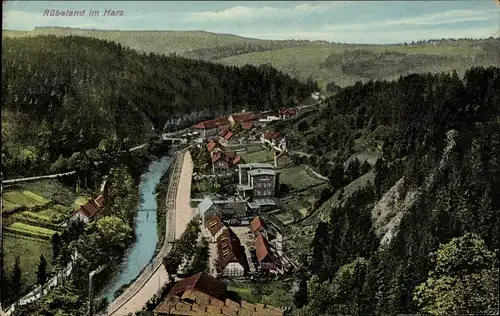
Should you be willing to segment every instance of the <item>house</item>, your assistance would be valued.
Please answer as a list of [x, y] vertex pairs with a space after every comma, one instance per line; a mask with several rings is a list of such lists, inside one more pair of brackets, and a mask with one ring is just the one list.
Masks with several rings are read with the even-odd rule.
[[236, 198], [221, 200], [209, 197], [207, 197], [201, 201], [198, 206], [198, 211], [205, 223], [212, 215], [216, 215], [222, 220], [229, 220], [235, 218], [242, 218], [247, 216], [247, 201], [242, 199]]
[[276, 252], [272, 249], [267, 240], [262, 234], [258, 234], [258, 235], [255, 241], [255, 246], [256, 256], [260, 266], [261, 270], [275, 270], [281, 268], [281, 264], [278, 258], [279, 258]]
[[241, 123], [241, 125], [243, 130], [248, 131], [254, 128], [256, 124], [256, 123], [251, 121], [249, 122], [245, 122]]
[[276, 150], [281, 151], [286, 149], [286, 140], [284, 136], [283, 136], [278, 132], [267, 131], [267, 132], [261, 134], [260, 140], [263, 145], [268, 145], [275, 149]]
[[174, 315], [178, 316], [183, 315], [197, 315], [202, 316], [229, 315], [268, 316], [282, 316], [285, 311], [283, 308], [278, 308], [262, 304], [254, 304], [241, 300], [231, 300], [225, 283], [205, 273], [201, 272], [176, 283], [169, 292], [164, 301], [159, 304], [153, 311], [154, 315], [159, 316]]
[[239, 165], [239, 183], [237, 186], [238, 193], [245, 198], [252, 197], [273, 197], [277, 195], [279, 186], [279, 174], [271, 164], [260, 164], [243, 164]]
[[222, 211], [213, 201], [210, 197], [206, 197], [199, 203], [198, 208], [199, 215], [200, 215], [204, 222], [209, 218], [214, 215], [222, 216]]
[[257, 238], [259, 234], [262, 234], [264, 236], [268, 235], [267, 234], [267, 226], [264, 222], [260, 216], [258, 216], [254, 218], [250, 224], [251, 231]]
[[245, 276], [250, 271], [248, 261], [244, 249], [235, 233], [229, 228], [223, 230], [219, 237], [217, 239], [217, 270], [223, 277], [238, 277]]
[[274, 150], [274, 165], [277, 169], [279, 168], [283, 168], [289, 165], [292, 161], [292, 160], [287, 150], [280, 151]]
[[70, 221], [77, 220], [81, 220], [85, 223], [92, 221], [97, 220], [103, 216], [101, 211], [104, 205], [104, 195], [99, 195], [95, 200], [90, 199], [83, 205], [79, 207], [76, 211], [72, 213], [69, 219]]
[[241, 156], [236, 155], [236, 153], [231, 151], [226, 152], [220, 151], [213, 154], [211, 159], [212, 167], [212, 174], [226, 174], [231, 173], [236, 171], [235, 167], [239, 164], [244, 163], [244, 161]]
[[207, 148], [208, 152], [212, 155], [213, 153], [218, 151], [223, 150], [223, 148], [221, 144], [216, 140], [215, 139], [211, 139], [207, 144]]
[[210, 234], [211, 236], [211, 243], [215, 243], [217, 239], [221, 234], [224, 229], [227, 229], [227, 227], [219, 215], [213, 215], [206, 220], [205, 219], [204, 226]]
[[252, 112], [240, 112], [242, 113], [237, 113], [233, 114], [230, 116], [228, 118], [232, 125], [238, 123], [242, 125], [244, 123], [251, 123], [257, 121], [258, 121], [259, 117], [258, 115]]
[[288, 108], [290, 109], [281, 109], [279, 112], [279, 116], [280, 120], [289, 119], [295, 117], [297, 114], [297, 110], [293, 108]]
[[200, 136], [203, 138], [209, 138], [217, 135], [221, 130], [228, 129], [230, 125], [229, 119], [226, 116], [216, 119], [203, 121], [197, 124], [193, 127], [194, 131], [195, 132], [199, 132]]
[[232, 131], [228, 129], [229, 130], [222, 130], [219, 134], [219, 140], [221, 144], [227, 145], [234, 144], [238, 143], [238, 139], [237, 139]]
[[277, 195], [278, 183], [278, 174], [276, 170], [268, 169], [257, 169], [248, 171], [250, 185], [253, 189], [252, 197], [273, 197]]

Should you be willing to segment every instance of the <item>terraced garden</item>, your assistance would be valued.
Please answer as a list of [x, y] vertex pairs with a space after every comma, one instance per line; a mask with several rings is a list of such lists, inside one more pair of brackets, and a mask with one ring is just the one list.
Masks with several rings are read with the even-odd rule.
[[[3, 202], [2, 215], [4, 219], [4, 233], [3, 240], [5, 267], [8, 274], [12, 272], [16, 257], [20, 258], [22, 274], [22, 286], [25, 291], [36, 283], [36, 271], [40, 256], [43, 255], [50, 264], [52, 257], [52, 248], [49, 240], [53, 234], [62, 230], [61, 225], [78, 206], [83, 204], [88, 200], [83, 196], [77, 195], [69, 188], [55, 180], [41, 180], [43, 181], [30, 182], [8, 186], [4, 190], [2, 198]], [[90, 196], [89, 192], [81, 192], [86, 196]]]

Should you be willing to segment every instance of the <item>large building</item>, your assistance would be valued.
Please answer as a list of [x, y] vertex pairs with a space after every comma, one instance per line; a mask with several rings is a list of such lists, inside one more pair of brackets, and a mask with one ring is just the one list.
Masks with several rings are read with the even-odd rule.
[[207, 274], [201, 272], [176, 283], [169, 292], [164, 301], [155, 308], [154, 313], [157, 316], [165, 316], [169, 315], [184, 316], [192, 315], [203, 316], [226, 315], [268, 316], [280, 316], [284, 314], [285, 310], [281, 308], [274, 307], [263, 304], [254, 304], [241, 300], [232, 300], [227, 290], [226, 284]]
[[237, 187], [238, 193], [245, 198], [254, 197], [254, 198], [267, 197], [274, 197], [277, 195], [279, 186], [279, 173], [273, 165], [265, 163], [255, 163], [251, 164], [243, 164], [239, 165], [239, 183]]
[[211, 120], [207, 120], [199, 123], [194, 126], [194, 131], [199, 133], [202, 138], [206, 138], [217, 137], [218, 133], [219, 133], [223, 130], [228, 129], [230, 125], [229, 119], [225, 116], [223, 117]]
[[221, 276], [228, 277], [241, 277], [246, 275], [250, 270], [246, 255], [244, 249], [235, 233], [229, 228], [223, 230], [219, 237], [217, 239], [217, 270]]
[[241, 156], [237, 155], [234, 151], [219, 151], [211, 155], [212, 173], [221, 175], [228, 174], [236, 172], [237, 165], [244, 163], [244, 161]]

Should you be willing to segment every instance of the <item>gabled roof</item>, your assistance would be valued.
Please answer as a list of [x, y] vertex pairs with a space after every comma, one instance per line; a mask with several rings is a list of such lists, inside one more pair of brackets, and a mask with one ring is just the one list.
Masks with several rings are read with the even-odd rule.
[[275, 169], [275, 166], [269, 163], [248, 163], [246, 164], [241, 164], [240, 167], [242, 169]]
[[251, 223], [251, 231], [254, 232], [255, 232], [261, 228], [266, 228], [266, 226], [262, 219], [261, 220], [260, 216], [258, 216], [254, 218]]
[[236, 155], [236, 153], [232, 151], [227, 151], [229, 152], [218, 152], [212, 155], [212, 164], [222, 159], [231, 165], [234, 165], [242, 161], [241, 157]]
[[287, 108], [289, 109], [281, 109], [279, 112], [280, 115], [286, 115], [284, 114], [295, 115], [296, 113], [296, 109], [292, 108]]
[[226, 116], [215, 119], [203, 121], [195, 125], [194, 127], [198, 129], [209, 129], [217, 127], [221, 125], [225, 125], [229, 124], [229, 121], [227, 117]]
[[220, 146], [220, 145], [216, 140], [212, 139], [207, 145], [207, 150], [210, 152], [212, 152], [213, 149]]
[[210, 207], [214, 206], [218, 208], [210, 197], [206, 197], [199, 203], [198, 207], [199, 213], [204, 214]]
[[281, 133], [277, 132], [268, 131], [263, 134], [264, 139], [271, 140], [276, 139], [281, 135], [279, 134]]
[[251, 121], [256, 120], [259, 118], [258, 115], [252, 112], [244, 112], [240, 113], [236, 113], [231, 115], [232, 119], [236, 122], [240, 123], [247, 122]]
[[226, 300], [226, 291], [227, 287], [224, 283], [205, 273], [201, 272], [189, 277], [184, 279], [176, 283], [172, 288], [166, 297], [177, 296], [182, 296], [183, 293], [189, 290], [194, 289], [218, 299], [222, 301]]
[[261, 262], [268, 256], [272, 258], [270, 247], [268, 242], [266, 238], [261, 234], [259, 234], [256, 239], [255, 243], [256, 255], [259, 262]]
[[213, 215], [206, 219], [205, 222], [205, 227], [209, 230], [212, 235], [213, 236], [214, 236], [225, 226], [221, 219], [218, 215]]
[[217, 242], [218, 264], [220, 269], [224, 269], [229, 263], [234, 262], [238, 262], [244, 269], [247, 273], [249, 271], [249, 267], [247, 259], [243, 248], [240, 243], [240, 241], [234, 232], [229, 228], [224, 230], [221, 235], [217, 238]]
[[73, 212], [71, 216], [72, 216], [78, 212], [82, 212], [86, 217], [90, 219], [94, 217], [101, 209], [101, 205], [100, 207], [94, 200], [90, 199], [85, 203], [85, 204], [81, 206], [74, 212]]

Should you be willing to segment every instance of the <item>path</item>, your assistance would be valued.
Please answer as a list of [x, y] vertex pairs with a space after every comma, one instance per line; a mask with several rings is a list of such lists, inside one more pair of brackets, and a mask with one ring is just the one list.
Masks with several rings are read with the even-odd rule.
[[165, 240], [162, 249], [153, 261], [152, 265], [148, 266], [135, 282], [118, 298], [109, 305], [108, 311], [108, 315], [119, 316], [123, 316], [136, 311], [141, 310], [148, 300], [154, 296], [157, 292], [168, 280], [168, 276], [162, 263], [162, 259], [171, 248], [171, 241], [182, 234], [190, 220], [194, 217], [194, 212], [190, 205], [191, 182], [193, 169], [193, 163], [189, 151], [182, 151], [176, 159], [174, 170], [172, 174], [171, 183], [167, 197], [168, 211]]
[[[20, 182], [31, 181], [35, 180], [48, 179], [61, 177], [74, 174], [77, 172], [74, 170], [72, 171], [62, 173], [46, 175], [30, 177], [13, 179], [3, 180], [2, 179], [2, 184], [8, 184]], [[131, 148], [130, 147], [129, 152], [133, 152], [140, 149], [145, 147], [149, 145], [146, 143]]]

